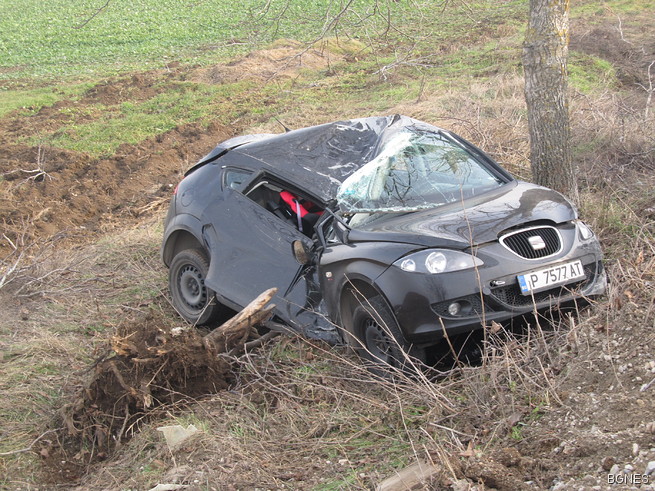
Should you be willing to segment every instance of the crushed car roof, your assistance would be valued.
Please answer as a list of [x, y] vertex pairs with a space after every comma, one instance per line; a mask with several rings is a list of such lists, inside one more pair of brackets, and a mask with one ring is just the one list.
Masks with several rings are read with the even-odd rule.
[[[442, 129], [405, 116], [394, 115], [382, 117], [372, 117], [341, 121], [295, 130], [280, 134], [264, 134], [235, 137], [220, 144], [209, 154], [198, 162], [187, 174], [196, 168], [231, 153], [249, 157], [259, 162], [262, 169], [271, 171], [301, 186], [315, 197], [326, 202], [334, 198], [341, 183], [355, 171], [374, 158], [385, 141], [398, 132], [410, 130], [433, 132], [444, 132]], [[233, 155], [234, 159], [229, 159], [232, 166], [238, 163], [237, 155]]]

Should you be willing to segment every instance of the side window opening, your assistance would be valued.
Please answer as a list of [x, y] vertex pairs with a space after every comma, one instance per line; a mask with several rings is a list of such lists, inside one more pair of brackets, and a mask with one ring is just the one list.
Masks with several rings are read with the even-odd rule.
[[314, 225], [323, 212], [323, 209], [312, 201], [302, 197], [279, 184], [264, 180], [258, 183], [251, 189], [246, 194], [249, 198], [281, 219], [285, 221], [306, 235], [312, 237]]
[[224, 188], [228, 188], [237, 190], [241, 190], [252, 175], [252, 172], [241, 169], [235, 168], [226, 168], [224, 171], [223, 184]]

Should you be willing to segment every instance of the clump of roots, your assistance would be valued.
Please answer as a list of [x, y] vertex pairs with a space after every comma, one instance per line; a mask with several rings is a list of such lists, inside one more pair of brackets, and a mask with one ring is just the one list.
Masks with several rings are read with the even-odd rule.
[[249, 347], [260, 344], [274, 333], [260, 337], [255, 328], [270, 318], [273, 306], [264, 307], [274, 293], [274, 289], [265, 292], [239, 314], [215, 330], [204, 336], [197, 329], [164, 327], [167, 323], [161, 316], [151, 313], [139, 322], [122, 325], [111, 341], [110, 349], [92, 365], [89, 379], [76, 389], [71, 402], [64, 406], [60, 412], [67, 436], [69, 451], [71, 442], [76, 442], [78, 459], [88, 462], [105, 457], [134, 431], [139, 422], [154, 414], [158, 408], [170, 408], [203, 395], [225, 390], [233, 383], [232, 356]]

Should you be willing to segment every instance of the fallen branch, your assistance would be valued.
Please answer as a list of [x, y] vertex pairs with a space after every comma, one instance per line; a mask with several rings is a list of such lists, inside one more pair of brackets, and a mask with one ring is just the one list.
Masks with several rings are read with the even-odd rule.
[[73, 26], [73, 29], [81, 29], [102, 12], [109, 5], [111, 0], [105, 0], [107, 1], [86, 19], [81, 23], [76, 26]]
[[6, 269], [3, 270], [0, 277], [0, 289], [2, 288], [11, 281], [10, 277], [18, 267], [21, 262], [23, 258], [23, 251], [18, 256], [18, 258], [12, 263], [14, 264], [7, 265]]
[[273, 305], [265, 307], [278, 290], [273, 288], [262, 293], [239, 313], [219, 327], [205, 336], [203, 340], [205, 347], [218, 353], [229, 352], [239, 346], [243, 346], [253, 331], [254, 326], [262, 324], [272, 316]]
[[234, 356], [242, 352], [249, 351], [254, 349], [262, 345], [271, 339], [281, 334], [281, 332], [270, 331], [259, 338], [244, 344], [242, 346], [238, 346], [232, 349], [229, 353], [229, 355]]
[[[262, 310], [277, 292], [277, 288], [272, 288], [262, 293], [240, 312], [235, 316], [216, 329], [205, 336], [205, 339], [213, 342], [228, 333], [237, 331], [245, 325], [252, 327], [253, 323], [252, 319], [255, 314]], [[257, 322], [263, 322], [262, 318]]]
[[58, 428], [60, 429], [49, 430], [45, 432], [38, 437], [27, 447], [22, 449], [6, 452], [0, 452], [0, 457], [10, 456], [31, 451], [36, 443], [40, 441], [42, 438], [51, 433], [54, 433], [62, 430], [64, 428]]

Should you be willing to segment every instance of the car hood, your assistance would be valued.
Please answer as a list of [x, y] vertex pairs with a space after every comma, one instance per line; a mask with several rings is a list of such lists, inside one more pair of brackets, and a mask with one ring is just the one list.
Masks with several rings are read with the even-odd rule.
[[349, 234], [349, 240], [354, 242], [363, 241], [403, 242], [429, 247], [440, 247], [463, 248], [497, 240], [503, 231], [525, 224], [540, 221], [548, 221], [552, 223], [561, 223], [575, 219], [578, 213], [568, 200], [559, 193], [549, 189], [522, 181], [513, 181], [496, 190], [459, 202], [432, 209], [401, 214], [393, 214], [383, 215], [367, 224], [353, 229]]

